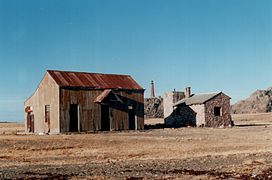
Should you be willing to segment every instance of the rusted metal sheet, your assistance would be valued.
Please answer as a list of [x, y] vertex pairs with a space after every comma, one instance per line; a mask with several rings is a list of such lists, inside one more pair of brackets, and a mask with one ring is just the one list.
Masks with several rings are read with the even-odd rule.
[[94, 102], [96, 103], [100, 103], [110, 94], [112, 90], [108, 89], [107, 89], [103, 91], [100, 95], [95, 98]]
[[119, 97], [114, 91], [110, 89], [107, 89], [103, 91], [100, 95], [95, 98], [94, 102], [97, 103], [107, 102], [108, 103], [113, 102], [111, 103], [115, 102], [118, 102], [122, 104], [123, 104], [123, 102]]
[[[96, 99], [105, 95], [112, 92], [112, 90], [107, 90], [89, 89], [91, 90], [65, 89], [65, 88], [60, 90], [60, 112], [61, 132], [65, 132], [69, 131], [70, 117], [69, 112], [70, 104], [78, 104], [79, 110], [79, 121], [80, 127], [79, 131], [93, 131], [102, 130], [102, 125], [103, 127], [101, 116], [103, 113], [101, 108], [103, 105], [99, 103], [95, 103]], [[110, 118], [110, 130], [129, 130], [129, 106], [133, 106], [135, 113], [135, 120], [137, 125], [137, 129], [144, 129], [144, 109], [143, 100], [144, 102], [143, 92], [134, 92], [127, 90], [118, 90], [113, 93], [121, 99], [122, 99], [122, 103], [118, 102], [114, 102], [111, 104], [109, 104]]]
[[[34, 94], [25, 101], [26, 132], [30, 122], [28, 115], [31, 109], [34, 121], [34, 132], [37, 133], [52, 133], [67, 132], [71, 131], [71, 126], [76, 121], [71, 121], [72, 117], [76, 114], [77, 119], [77, 126], [76, 130], [81, 131], [93, 131], [102, 130], [103, 122], [101, 119], [102, 112], [101, 107], [106, 104], [108, 110], [110, 125], [110, 130], [128, 130], [131, 126], [129, 119], [131, 109], [128, 108], [133, 106], [135, 121], [135, 129], [144, 129], [144, 91], [130, 76], [124, 75], [111, 75], [88, 73], [83, 73], [56, 71], [48, 71], [42, 80]], [[45, 117], [46, 106], [50, 106], [50, 125]], [[96, 99], [103, 101], [103, 103], [95, 103]], [[75, 107], [75, 111], [71, 111], [71, 106]], [[105, 104], [103, 100], [108, 101]]]
[[81, 72], [58, 71], [55, 70], [48, 70], [48, 72], [60, 87], [83, 87], [87, 88], [106, 89], [116, 89], [137, 90], [143, 90], [143, 89], [132, 77], [128, 75], [106, 74], [93, 73]]
[[25, 113], [28, 113], [33, 112], [32, 108], [30, 106], [26, 106], [28, 107], [25, 107]]
[[[26, 123], [25, 124], [25, 131], [28, 132], [28, 128], [27, 121], [29, 114], [30, 113], [31, 113], [34, 126], [33, 124], [34, 129], [32, 129], [34, 133], [48, 133], [50, 130], [50, 133], [58, 133], [60, 132], [59, 123], [59, 87], [53, 79], [48, 73], [46, 73], [35, 92], [31, 97], [26, 100], [24, 104], [27, 111], [25, 114]], [[47, 121], [46, 123], [45, 114], [45, 108], [46, 106], [50, 106], [50, 125]]]

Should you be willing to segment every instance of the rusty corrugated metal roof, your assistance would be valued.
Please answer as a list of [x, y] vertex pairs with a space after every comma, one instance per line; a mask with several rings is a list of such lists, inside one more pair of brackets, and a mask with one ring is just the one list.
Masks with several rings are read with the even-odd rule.
[[60, 87], [82, 87], [86, 88], [107, 89], [117, 89], [138, 90], [143, 90], [143, 89], [132, 77], [128, 75], [108, 74], [80, 72], [62, 71], [56, 70], [47, 70], [47, 71]]

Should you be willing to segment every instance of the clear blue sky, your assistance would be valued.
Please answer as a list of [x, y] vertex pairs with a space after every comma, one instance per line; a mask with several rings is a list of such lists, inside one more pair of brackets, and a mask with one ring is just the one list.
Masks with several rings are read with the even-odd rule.
[[53, 69], [96, 72], [130, 74], [146, 89], [146, 95], [149, 95], [150, 79], [155, 81], [156, 94], [161, 95], [165, 92], [175, 89], [182, 90], [187, 86], [191, 86], [194, 93], [222, 91], [231, 96], [233, 102], [244, 98], [257, 89], [264, 89], [272, 85], [272, 0], [267, 0], [0, 0], [0, 121], [22, 121], [24, 117], [23, 106], [24, 100], [33, 93], [42, 77], [47, 69]]

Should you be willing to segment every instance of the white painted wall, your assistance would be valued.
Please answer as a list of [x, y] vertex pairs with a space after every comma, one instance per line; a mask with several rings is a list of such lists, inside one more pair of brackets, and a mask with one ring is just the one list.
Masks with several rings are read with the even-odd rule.
[[196, 111], [196, 126], [201, 126], [202, 124], [205, 125], [205, 106], [206, 105], [202, 104], [197, 105], [199, 104], [195, 105], [191, 105], [190, 107], [195, 113]]

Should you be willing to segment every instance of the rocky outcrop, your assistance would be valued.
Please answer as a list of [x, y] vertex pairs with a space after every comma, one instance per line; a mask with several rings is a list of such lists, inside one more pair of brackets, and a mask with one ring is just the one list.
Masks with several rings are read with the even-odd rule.
[[253, 93], [250, 97], [244, 100], [238, 102], [232, 106], [232, 113], [236, 114], [253, 113], [261, 113], [272, 112], [272, 87], [271, 87], [266, 90], [258, 90]]
[[147, 118], [163, 118], [163, 98], [161, 97], [156, 97], [154, 98], [145, 98], [144, 105], [144, 109], [146, 119]]

